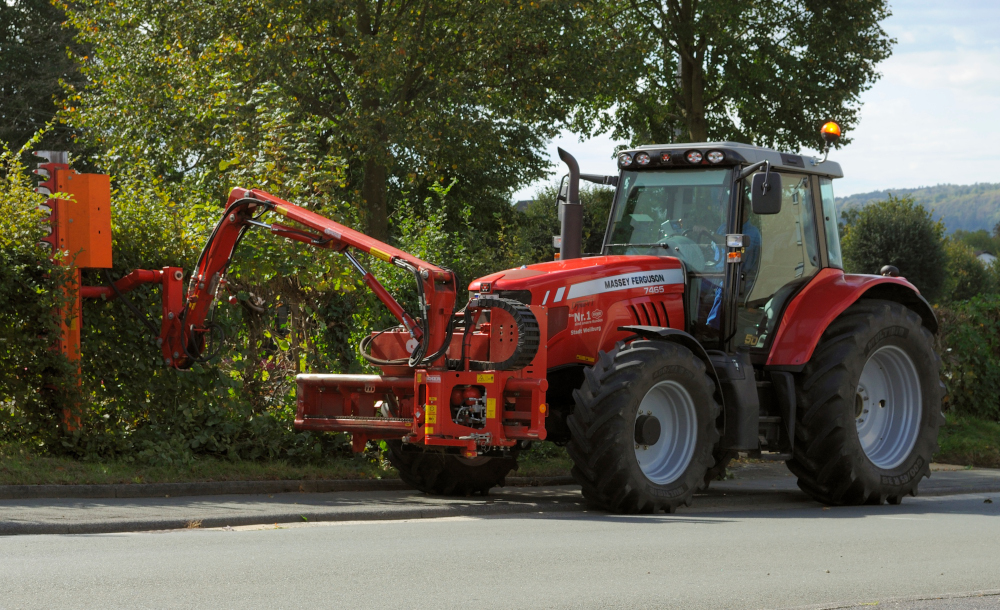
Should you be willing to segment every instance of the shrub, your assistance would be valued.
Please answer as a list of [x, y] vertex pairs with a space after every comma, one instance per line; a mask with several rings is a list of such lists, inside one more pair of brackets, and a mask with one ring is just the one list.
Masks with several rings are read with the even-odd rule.
[[981, 294], [991, 294], [997, 290], [991, 273], [976, 257], [973, 250], [966, 244], [955, 239], [948, 239], [946, 243], [945, 250], [947, 258], [945, 288], [943, 292], [944, 299], [951, 301], [963, 301]]
[[915, 285], [928, 300], [937, 301], [941, 295], [945, 280], [945, 254], [943, 240], [945, 228], [941, 222], [935, 222], [930, 213], [910, 197], [898, 198], [890, 195], [887, 200], [870, 203], [859, 210], [850, 210], [842, 215], [845, 222], [842, 240], [845, 268], [850, 273], [878, 273], [883, 265], [895, 265], [902, 275]]
[[37, 243], [43, 236], [43, 214], [38, 207], [46, 198], [36, 194], [19, 159], [24, 151], [13, 152], [5, 147], [0, 152], [0, 207], [4, 212], [0, 217], [0, 441], [14, 433], [21, 439], [45, 450], [57, 444], [59, 431], [58, 424], [62, 406], [78, 401], [76, 369], [52, 347], [59, 335], [59, 321], [53, 314], [54, 308], [65, 303], [67, 297], [59, 288], [68, 278], [66, 268], [53, 263]]
[[974, 297], [968, 301], [955, 304], [952, 309], [939, 309], [940, 330], [937, 339], [939, 352], [942, 357], [942, 377], [947, 389], [947, 411], [1000, 422], [1000, 296], [993, 295], [986, 297]]
[[[539, 190], [520, 218], [517, 252], [522, 264], [528, 264], [553, 260], [555, 251], [552, 242], [552, 236], [560, 234], [561, 230], [556, 202], [558, 186], [550, 185]], [[593, 255], [601, 251], [614, 191], [613, 189], [591, 185], [581, 185], [580, 197], [583, 208], [582, 239], [582, 253]]]

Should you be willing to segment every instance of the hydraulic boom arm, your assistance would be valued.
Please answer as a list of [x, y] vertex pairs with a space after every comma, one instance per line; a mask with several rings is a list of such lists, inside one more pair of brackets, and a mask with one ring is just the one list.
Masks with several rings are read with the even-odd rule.
[[[443, 357], [450, 338], [457, 287], [455, 274], [261, 190], [236, 188], [230, 194], [223, 217], [216, 226], [205, 245], [189, 281], [182, 311], [177, 312], [182, 324], [173, 326], [182, 336], [164, 337], [165, 342], [183, 347], [183, 357], [173, 358], [175, 368], [187, 368], [200, 359], [205, 345], [205, 335], [211, 332], [210, 315], [217, 301], [219, 291], [225, 284], [225, 273], [236, 247], [247, 230], [254, 227], [263, 228], [279, 236], [342, 253], [362, 276], [364, 282], [388, 308], [410, 334], [415, 343], [410, 359], [411, 366], [438, 361]], [[412, 272], [416, 280], [419, 298], [420, 318], [414, 320], [378, 281], [350, 252], [351, 247]], [[274, 212], [307, 229], [259, 221], [269, 212]]]

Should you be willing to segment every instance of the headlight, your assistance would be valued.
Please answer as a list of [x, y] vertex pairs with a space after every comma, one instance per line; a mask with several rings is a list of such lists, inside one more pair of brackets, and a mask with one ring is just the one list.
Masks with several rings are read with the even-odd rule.
[[692, 164], [698, 164], [702, 162], [703, 156], [700, 151], [689, 151], [686, 155], [687, 161]]
[[641, 153], [636, 154], [634, 158], [635, 162], [643, 166], [650, 164], [650, 158], [648, 154], [644, 152], [639, 152]]
[[709, 162], [715, 164], [719, 163], [723, 161], [725, 157], [724, 153], [720, 151], [711, 151], [707, 153], [706, 157]]
[[631, 165], [633, 159], [631, 154], [627, 153], [621, 153], [618, 157], [618, 162], [620, 167], [626, 167]]

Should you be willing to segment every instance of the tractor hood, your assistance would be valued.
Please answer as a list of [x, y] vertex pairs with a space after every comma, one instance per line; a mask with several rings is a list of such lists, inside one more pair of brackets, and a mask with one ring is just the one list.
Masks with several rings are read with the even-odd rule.
[[[652, 286], [679, 285], [682, 289], [684, 280], [681, 262], [673, 257], [617, 255], [591, 257], [541, 263], [498, 272], [475, 280], [469, 286], [470, 291], [485, 293], [506, 293], [517, 292], [516, 299], [527, 303], [549, 306], [609, 292], [630, 291]], [[530, 300], [525, 292], [531, 293]]]

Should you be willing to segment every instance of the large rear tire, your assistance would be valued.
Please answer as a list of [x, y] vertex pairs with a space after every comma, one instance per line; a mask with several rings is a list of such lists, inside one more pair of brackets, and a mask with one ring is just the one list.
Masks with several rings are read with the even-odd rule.
[[915, 495], [919, 480], [928, 475], [931, 458], [937, 447], [938, 429], [944, 418], [941, 413], [942, 387], [939, 377], [940, 360], [933, 349], [933, 338], [915, 312], [895, 302], [863, 299], [840, 315], [828, 328], [797, 382], [797, 416], [793, 456], [787, 466], [798, 478], [798, 487], [822, 503], [841, 505], [899, 503], [904, 495]]
[[706, 472], [713, 464], [712, 451], [719, 438], [715, 423], [721, 409], [714, 396], [715, 388], [703, 362], [685, 347], [664, 341], [637, 340], [606, 353], [601, 352], [594, 366], [586, 370], [584, 385], [574, 392], [575, 410], [567, 420], [572, 436], [568, 451], [574, 462], [573, 475], [581, 485], [585, 500], [599, 508], [620, 513], [673, 512], [680, 504], [689, 505], [693, 493], [703, 485]]
[[402, 480], [408, 485], [426, 493], [435, 495], [456, 496], [487, 495], [491, 488], [504, 485], [507, 474], [512, 470], [517, 470], [517, 457], [502, 457], [482, 456], [474, 458], [465, 458], [456, 455], [424, 450], [416, 447], [404, 447], [400, 441], [387, 441], [389, 461], [398, 471]]

